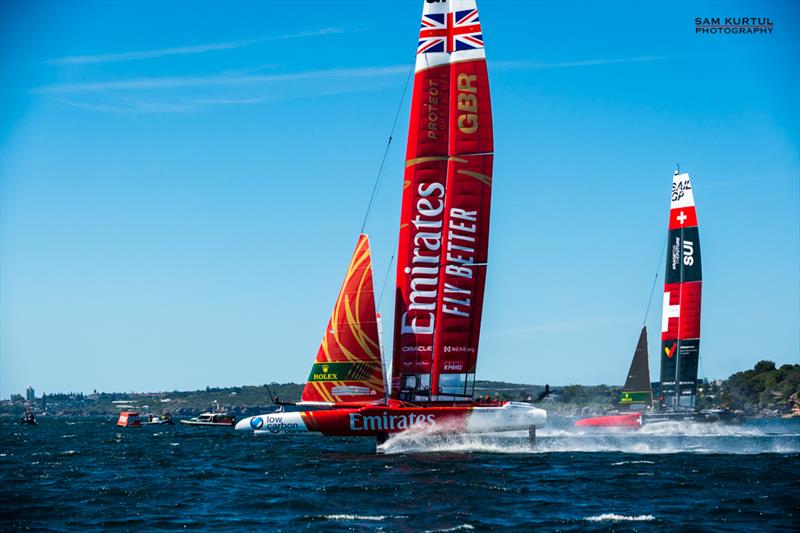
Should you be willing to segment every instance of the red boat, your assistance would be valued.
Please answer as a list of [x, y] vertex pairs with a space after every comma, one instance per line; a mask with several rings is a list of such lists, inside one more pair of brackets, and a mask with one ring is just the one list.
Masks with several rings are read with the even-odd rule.
[[574, 426], [585, 428], [611, 428], [634, 429], [639, 429], [642, 424], [642, 413], [626, 413], [622, 414], [593, 417], [576, 421]]
[[237, 429], [252, 430], [259, 434], [296, 433], [318, 432], [328, 436], [355, 436], [376, 437], [380, 444], [391, 434], [410, 430], [437, 433], [479, 433], [524, 430], [528, 430], [530, 438], [534, 440], [536, 428], [544, 424], [547, 415], [544, 411], [526, 403], [516, 402], [500, 402], [492, 406], [475, 403], [463, 404], [419, 406], [389, 399], [385, 404], [378, 404], [348, 408], [338, 406], [334, 408], [265, 414], [242, 420], [237, 425]]
[[128, 411], [124, 411], [120, 413], [117, 423], [118, 426], [125, 427], [141, 427], [141, 421], [138, 412]]
[[617, 402], [621, 413], [583, 419], [575, 422], [575, 427], [613, 428], [638, 429], [644, 422], [642, 415], [643, 411], [650, 408], [652, 404], [652, 395], [649, 377], [649, 370], [646, 327], [643, 326], [622, 392]]
[[533, 431], [545, 421], [547, 413], [529, 404], [511, 402], [482, 404], [474, 400], [474, 388], [486, 272], [493, 159], [492, 115], [482, 30], [474, 0], [424, 2], [416, 64], [403, 189], [395, 292], [394, 335], [391, 382], [387, 382], [381, 345], [379, 318], [375, 309], [368, 236], [361, 234], [300, 402], [303, 411], [270, 413], [241, 420], [236, 428], [269, 433], [316, 431], [326, 435], [359, 435], [386, 438], [387, 434], [414, 429], [440, 431], [496, 431], [526, 429]]
[[432, 401], [414, 403], [386, 397], [380, 337], [379, 317], [375, 311], [368, 237], [362, 234], [359, 240], [327, 329], [301, 398], [293, 411], [282, 410], [243, 419], [236, 424], [237, 430], [250, 430], [262, 434], [318, 432], [328, 436], [356, 436], [375, 437], [381, 443], [391, 434], [409, 430], [433, 432], [486, 432], [528, 430], [531, 438], [535, 438], [535, 428], [544, 424], [547, 414], [529, 403], [477, 401], [465, 395], [455, 399], [452, 395]]

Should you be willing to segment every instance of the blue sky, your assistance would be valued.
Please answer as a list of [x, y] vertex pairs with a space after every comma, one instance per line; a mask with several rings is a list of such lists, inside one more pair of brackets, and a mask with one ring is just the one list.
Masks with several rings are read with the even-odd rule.
[[[33, 385], [38, 392], [164, 390], [304, 380], [318, 345], [353, 248], [407, 74], [413, 63], [422, 2], [142, 3], [3, 2], [0, 15], [0, 397]], [[496, 150], [490, 254], [478, 378], [534, 383], [621, 383], [629, 365], [665, 234], [671, 175], [677, 161], [693, 178], [702, 241], [704, 278], [701, 375], [719, 379], [767, 357], [779, 363], [800, 363], [800, 125], [799, 14], [796, 2], [633, 3], [480, 1], [491, 78]], [[383, 279], [396, 241], [409, 101], [405, 100], [369, 224], [377, 286]], [[776, 23], [772, 36], [694, 35], [695, 16], [763, 16]], [[662, 259], [654, 302], [649, 315], [651, 375], [657, 377]], [[380, 304], [390, 333], [392, 302], [389, 296]]]

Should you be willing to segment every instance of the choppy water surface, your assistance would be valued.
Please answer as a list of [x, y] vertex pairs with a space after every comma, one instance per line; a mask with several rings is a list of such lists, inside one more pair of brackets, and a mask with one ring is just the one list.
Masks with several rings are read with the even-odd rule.
[[39, 419], [40, 426], [22, 427], [5, 418], [0, 424], [0, 529], [67, 530], [115, 529], [128, 531], [190, 529], [240, 530], [409, 531], [552, 530], [632, 530], [787, 531], [800, 529], [800, 421], [761, 421], [739, 426], [673, 424], [645, 427], [642, 431], [607, 434], [575, 432], [566, 421], [554, 420], [550, 428], [540, 431], [537, 448], [531, 451], [525, 434], [441, 439], [423, 435], [403, 435], [388, 441], [383, 454], [376, 454], [374, 440], [306, 436], [253, 436], [222, 428], [163, 427], [117, 428], [109, 418]]

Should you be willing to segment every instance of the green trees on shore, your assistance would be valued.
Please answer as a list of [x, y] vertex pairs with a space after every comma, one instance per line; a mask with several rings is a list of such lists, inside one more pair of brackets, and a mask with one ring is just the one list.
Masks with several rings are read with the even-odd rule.
[[[193, 415], [218, 406], [239, 415], [266, 409], [271, 406], [270, 393], [284, 401], [298, 401], [304, 384], [287, 383], [222, 388], [212, 387], [194, 391], [177, 391], [154, 393], [141, 393], [47, 394], [47, 400], [37, 399], [32, 406], [40, 412], [46, 410], [53, 414], [116, 414], [122, 407], [153, 412], [169, 411], [180, 416]], [[704, 382], [698, 389], [698, 408], [724, 407], [758, 416], [800, 416], [800, 364], [787, 364], [777, 368], [772, 361], [765, 360], [757, 363], [753, 369], [735, 373], [726, 380]], [[620, 386], [598, 385], [553, 385], [553, 393], [545, 402], [544, 407], [553, 414], [570, 415], [598, 414], [614, 409], [621, 390]], [[482, 398], [487, 396], [504, 400], [534, 401], [545, 387], [494, 381], [476, 381], [475, 395]], [[17, 417], [25, 408], [24, 399], [16, 399], [0, 402], [0, 414], [12, 414]]]
[[723, 383], [721, 397], [721, 405], [733, 409], [754, 412], [773, 411], [784, 414], [794, 411], [800, 411], [800, 364], [791, 365], [787, 364], [777, 368], [774, 362], [766, 360], [762, 360], [755, 365], [753, 369], [735, 373]]

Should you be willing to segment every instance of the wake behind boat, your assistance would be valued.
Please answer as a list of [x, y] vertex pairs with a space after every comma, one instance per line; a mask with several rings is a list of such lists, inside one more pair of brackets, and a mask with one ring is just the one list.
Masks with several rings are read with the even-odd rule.
[[411, 430], [466, 432], [529, 430], [532, 437], [546, 419], [545, 411], [521, 402], [482, 404], [473, 399], [487, 261], [493, 154], [492, 115], [482, 30], [474, 0], [449, 0], [424, 3], [416, 62], [402, 200], [397, 270], [391, 383], [387, 382], [374, 297], [368, 236], [361, 234], [299, 405], [300, 411], [271, 413], [240, 420], [237, 429], [268, 433], [318, 432], [327, 435], [372, 436], [383, 442], [390, 434]]

